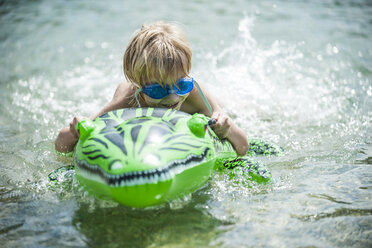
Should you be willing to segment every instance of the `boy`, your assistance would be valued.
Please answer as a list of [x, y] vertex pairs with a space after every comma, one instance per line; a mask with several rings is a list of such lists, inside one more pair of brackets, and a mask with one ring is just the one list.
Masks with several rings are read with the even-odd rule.
[[[106, 112], [122, 108], [145, 107], [151, 107], [172, 108], [186, 112], [191, 114], [196, 113], [201, 113], [215, 119], [216, 123], [211, 126], [219, 138], [227, 138], [231, 143], [239, 156], [243, 156], [248, 152], [249, 144], [246, 135], [240, 128], [235, 125], [218, 104], [215, 98], [205, 92], [204, 88], [200, 87], [198, 83], [188, 76], [191, 69], [191, 61], [192, 53], [186, 38], [181, 29], [174, 25], [161, 22], [156, 22], [149, 25], [143, 25], [140, 31], [131, 40], [125, 52], [123, 62], [124, 72], [125, 76], [129, 83], [121, 83], [117, 88], [112, 100], [100, 111], [96, 114], [90, 117], [92, 120]], [[78, 140], [79, 135], [75, 127], [78, 122], [81, 118], [75, 116], [69, 127], [63, 128], [60, 132], [55, 142], [55, 147], [57, 151], [65, 153], [73, 151], [74, 147]], [[205, 93], [205, 97], [204, 95], [201, 88]]]

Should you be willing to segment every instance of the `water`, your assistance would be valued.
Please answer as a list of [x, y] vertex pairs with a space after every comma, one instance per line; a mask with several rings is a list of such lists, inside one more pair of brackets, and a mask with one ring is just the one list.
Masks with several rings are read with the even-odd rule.
[[[204, 1], [200, 0], [155, 2], [149, 1], [19, 1], [2, 1], [0, 8], [0, 240], [3, 247], [372, 247], [372, 134], [371, 130], [372, 82], [372, 2], [367, 0], [323, 1]], [[232, 117], [250, 136], [269, 140], [284, 147], [285, 155], [281, 157], [260, 158], [272, 172], [274, 180], [272, 185], [249, 187], [238, 179], [232, 180], [224, 173], [216, 173], [207, 184], [188, 198], [160, 207], [143, 210], [130, 209], [113, 203], [95, 200], [78, 187], [73, 177], [67, 180], [63, 188], [53, 190], [46, 187], [49, 171], [72, 162], [55, 156], [53, 142], [59, 129], [68, 123], [74, 114], [89, 116], [110, 100], [118, 83], [124, 80], [121, 60], [126, 44], [133, 33], [142, 23], [160, 19], [178, 22], [187, 33], [193, 50], [193, 76], [208, 86], [210, 91], [221, 100]]]

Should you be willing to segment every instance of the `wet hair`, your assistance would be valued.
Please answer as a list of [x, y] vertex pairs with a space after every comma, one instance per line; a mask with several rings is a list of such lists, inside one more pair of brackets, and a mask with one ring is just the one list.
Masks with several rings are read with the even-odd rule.
[[156, 22], [148, 25], [143, 25], [140, 31], [136, 33], [129, 43], [124, 54], [123, 63], [123, 67], [125, 76], [128, 81], [138, 86], [149, 84], [156, 82], [171, 85], [178, 79], [183, 76], [188, 76], [191, 69], [191, 63], [192, 53], [185, 35], [183, 31], [177, 26], [173, 24], [161, 22]]

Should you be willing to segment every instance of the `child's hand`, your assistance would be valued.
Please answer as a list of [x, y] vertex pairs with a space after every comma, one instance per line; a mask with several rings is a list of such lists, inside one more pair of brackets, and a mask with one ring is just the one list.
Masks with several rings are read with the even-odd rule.
[[78, 116], [74, 116], [73, 120], [70, 123], [70, 131], [74, 137], [74, 138], [78, 139], [80, 135], [77, 129], [76, 128], [77, 123], [84, 117]]
[[212, 125], [211, 126], [211, 127], [218, 137], [221, 139], [227, 138], [228, 134], [229, 135], [231, 127], [231, 121], [230, 117], [223, 113], [218, 112], [214, 112], [211, 118], [214, 118], [216, 121], [216, 123]]

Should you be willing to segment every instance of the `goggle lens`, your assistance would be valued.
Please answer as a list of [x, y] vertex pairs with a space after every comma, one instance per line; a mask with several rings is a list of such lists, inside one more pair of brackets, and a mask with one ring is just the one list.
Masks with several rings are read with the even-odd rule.
[[168, 95], [168, 93], [167, 88], [163, 88], [161, 85], [155, 84], [151, 84], [153, 85], [150, 85], [142, 87], [142, 92], [149, 96], [150, 97], [155, 99], [159, 99], [163, 98]]
[[[176, 82], [176, 84], [178, 88], [178, 95], [184, 95], [190, 92], [193, 88], [193, 79], [191, 78], [184, 78], [180, 80]], [[175, 88], [176, 86], [172, 87]]]

